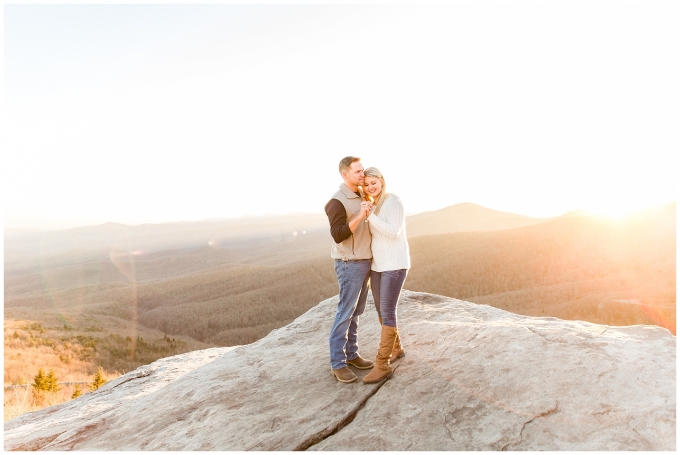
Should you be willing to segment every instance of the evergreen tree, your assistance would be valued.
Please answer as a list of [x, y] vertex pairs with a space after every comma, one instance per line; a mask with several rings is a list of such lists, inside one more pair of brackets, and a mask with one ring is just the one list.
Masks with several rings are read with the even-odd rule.
[[80, 384], [76, 384], [75, 387], [74, 391], [71, 397], [73, 399], [74, 399], [82, 395], [82, 391], [80, 387]]
[[40, 406], [43, 404], [46, 396], [46, 392], [56, 392], [59, 390], [58, 385], [58, 381], [52, 369], [46, 376], [42, 368], [40, 368], [34, 379], [32, 384], [33, 388], [33, 396], [36, 403]]
[[51, 368], [48, 374], [45, 378], [44, 386], [44, 390], [48, 392], [57, 392], [59, 391], [58, 380], [53, 370]]
[[92, 391], [96, 390], [107, 382], [104, 378], [104, 372], [102, 368], [103, 367], [99, 367], [90, 386], [90, 388]]
[[42, 368], [40, 368], [38, 372], [34, 378], [32, 385], [36, 390], [46, 390], [45, 387], [46, 381], [46, 377]]

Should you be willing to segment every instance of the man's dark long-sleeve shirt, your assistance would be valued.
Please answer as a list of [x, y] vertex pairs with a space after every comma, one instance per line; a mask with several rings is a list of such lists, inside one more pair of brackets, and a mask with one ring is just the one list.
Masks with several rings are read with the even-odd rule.
[[[339, 244], [340, 243], [353, 235], [348, 223], [347, 218], [346, 210], [342, 202], [336, 199], [332, 199], [325, 205], [325, 211], [328, 217], [330, 225], [330, 232], [335, 242]], [[361, 193], [355, 193], [359, 195]]]

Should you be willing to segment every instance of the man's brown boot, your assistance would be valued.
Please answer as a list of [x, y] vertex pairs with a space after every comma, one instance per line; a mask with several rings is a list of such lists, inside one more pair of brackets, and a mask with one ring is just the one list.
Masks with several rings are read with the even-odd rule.
[[381, 328], [381, 339], [375, 364], [371, 372], [363, 378], [363, 382], [367, 384], [379, 382], [386, 378], [390, 377], [392, 373], [392, 368], [389, 361], [390, 356], [393, 349], [396, 335], [396, 328], [382, 325]]
[[358, 369], [368, 369], [374, 366], [374, 362], [365, 359], [358, 355], [357, 357], [351, 360], [347, 360], [346, 363], [353, 366]]
[[394, 347], [392, 352], [391, 359], [392, 361], [402, 357], [405, 355], [405, 351], [402, 346], [401, 343], [398, 329], [397, 328], [396, 333]]
[[338, 381], [345, 383], [350, 383], [355, 381], [358, 377], [346, 366], [339, 369], [332, 369], [332, 373], [334, 374]]

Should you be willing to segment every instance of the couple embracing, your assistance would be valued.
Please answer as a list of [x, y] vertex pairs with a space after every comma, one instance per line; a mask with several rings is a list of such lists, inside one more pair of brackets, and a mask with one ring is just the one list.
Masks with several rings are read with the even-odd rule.
[[[333, 373], [340, 382], [347, 383], [353, 382], [358, 378], [349, 366], [359, 369], [373, 369], [363, 379], [363, 383], [375, 383], [391, 376], [392, 370], [390, 361], [405, 356], [397, 327], [397, 302], [410, 265], [409, 251], [405, 229], [405, 215], [401, 200], [395, 195], [386, 192], [385, 179], [376, 167], [364, 169], [359, 157], [347, 156], [340, 161], [339, 168], [343, 181], [339, 189], [325, 206], [334, 243], [331, 252], [339, 285], [339, 298], [337, 310], [329, 338], [331, 367]], [[375, 363], [360, 357], [357, 337], [358, 333], [359, 316], [364, 313], [369, 287], [369, 282], [381, 326], [381, 337]]]

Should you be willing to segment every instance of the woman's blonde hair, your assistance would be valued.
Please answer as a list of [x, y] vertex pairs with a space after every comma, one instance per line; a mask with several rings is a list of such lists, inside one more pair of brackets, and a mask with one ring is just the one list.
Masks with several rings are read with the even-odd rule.
[[384, 202], [388, 195], [386, 191], [386, 185], [385, 180], [383, 176], [379, 170], [375, 167], [370, 167], [364, 170], [364, 177], [372, 177], [376, 178], [380, 180], [382, 185], [381, 192], [377, 199], [373, 202], [376, 206], [374, 213], [377, 215], [379, 212]]

